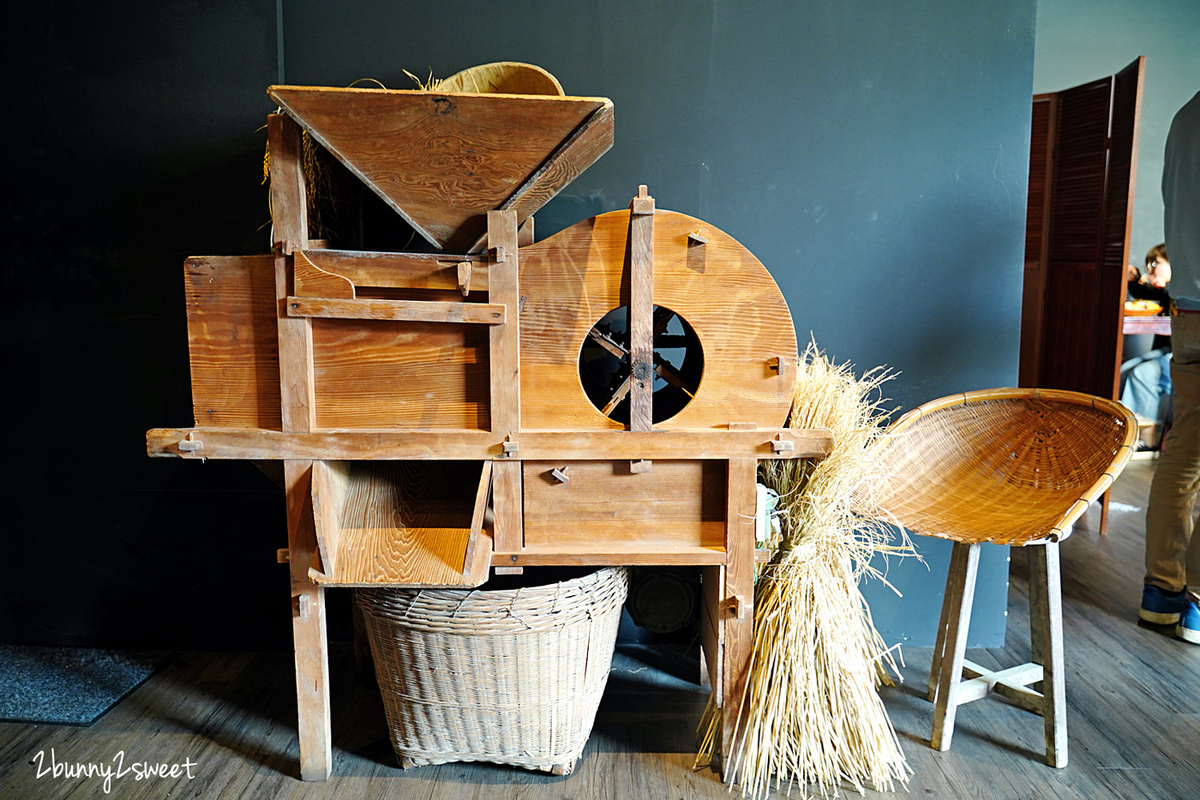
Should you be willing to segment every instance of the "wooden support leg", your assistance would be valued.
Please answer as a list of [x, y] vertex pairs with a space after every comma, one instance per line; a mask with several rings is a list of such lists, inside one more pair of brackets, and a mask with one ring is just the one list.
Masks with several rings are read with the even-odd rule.
[[311, 582], [308, 571], [316, 545], [311, 508], [311, 461], [286, 461], [285, 465], [293, 624], [298, 705], [298, 727], [301, 779], [320, 781], [330, 778], [332, 768], [327, 631], [323, 588]]
[[[332, 769], [327, 639], [323, 588], [312, 583], [308, 575], [316, 545], [311, 496], [312, 461], [288, 460], [283, 464], [287, 508], [293, 625], [298, 703], [298, 729], [302, 780], [327, 780]], [[285, 431], [312, 431], [315, 426], [315, 412], [311, 320], [289, 317], [282, 311], [289, 289], [294, 251], [306, 248], [308, 228], [299, 126], [288, 116], [275, 114], [268, 117], [268, 133], [271, 156], [271, 198], [276, 298], [279, 302], [278, 334], [282, 424]]]
[[927, 699], [931, 702], [936, 702], [938, 686], [940, 681], [946, 640], [946, 633], [949, 623], [951, 590], [954, 585], [955, 575], [953, 566], [948, 572], [943, 602], [941, 608], [927, 689]]
[[743, 702], [753, 644], [754, 559], [757, 464], [757, 459], [732, 459], [728, 469], [726, 540], [727, 562], [725, 569], [725, 606], [723, 610], [724, 635], [722, 724], [720, 753], [723, 782], [732, 782], [736, 767], [731, 758], [736, 751], [736, 737], [743, 732]]
[[[514, 211], [490, 211], [488, 216], [489, 280], [489, 300], [506, 306], [507, 312], [506, 323], [489, 329], [489, 372], [491, 429], [497, 433], [514, 434], [521, 428], [519, 325], [520, 296], [518, 263], [519, 255], [517, 216]], [[522, 464], [515, 461], [499, 461], [493, 466], [494, 550], [501, 553], [518, 553], [523, 546], [522, 489]], [[520, 445], [518, 441], [505, 444], [517, 451]]]
[[933, 749], [944, 751], [950, 748], [958, 702], [956, 692], [962, 673], [981, 545], [956, 542], [953, 547], [944, 603], [949, 605], [946, 615], [948, 622], [945, 636], [943, 656], [940, 665], [931, 743]]
[[[1047, 585], [1042, 575], [1044, 562], [1037, 546], [1026, 547], [1029, 578], [1028, 585], [1029, 618], [1030, 626], [1031, 663], [1044, 667], [1046, 657], [1047, 629], [1045, 623], [1046, 595]], [[1043, 680], [1035, 683], [1030, 687], [1040, 692], [1043, 691]]]
[[[1031, 621], [1035, 617], [1042, 641], [1040, 646], [1044, 678], [1042, 692], [1042, 713], [1045, 722], [1046, 760], [1051, 767], [1064, 768], [1068, 762], [1068, 746], [1066, 720], [1065, 670], [1064, 665], [1059, 547], [1058, 542], [1030, 546], [1030, 585], [1037, 584], [1036, 597], [1037, 609], [1031, 607]], [[1031, 604], [1036, 601], [1031, 590]]]

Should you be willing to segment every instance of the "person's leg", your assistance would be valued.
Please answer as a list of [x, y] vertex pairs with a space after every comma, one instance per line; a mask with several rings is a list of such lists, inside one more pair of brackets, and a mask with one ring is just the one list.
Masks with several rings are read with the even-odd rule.
[[1200, 480], [1200, 314], [1185, 314], [1172, 318], [1173, 358], [1171, 368], [1173, 391], [1173, 423], [1157, 465], [1150, 493], [1146, 518], [1146, 584], [1172, 593], [1189, 587], [1200, 591], [1200, 538], [1193, 538], [1193, 509]]
[[[1120, 402], [1140, 417], [1160, 423], [1159, 415], [1162, 387], [1164, 382], [1162, 374], [1167, 362], [1162, 351], [1152, 351], [1121, 366], [1122, 389]], [[1169, 377], [1165, 383], [1170, 386]]]

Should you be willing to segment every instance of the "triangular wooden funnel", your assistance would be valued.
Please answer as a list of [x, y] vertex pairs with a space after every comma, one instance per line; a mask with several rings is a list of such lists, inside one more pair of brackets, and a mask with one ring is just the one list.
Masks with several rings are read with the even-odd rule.
[[522, 223], [610, 148], [613, 141], [613, 107], [610, 99], [600, 98], [434, 92], [356, 88], [274, 86], [267, 89], [270, 97], [435, 246], [457, 254], [481, 250], [486, 238], [486, 212], [493, 210], [515, 210]]

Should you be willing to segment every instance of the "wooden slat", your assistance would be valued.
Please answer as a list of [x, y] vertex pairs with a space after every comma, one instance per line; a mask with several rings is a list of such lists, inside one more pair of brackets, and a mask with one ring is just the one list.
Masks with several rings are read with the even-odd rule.
[[1041, 365], [1041, 344], [1044, 333], [1046, 269], [1049, 217], [1054, 159], [1055, 121], [1057, 117], [1057, 94], [1035, 95], [1032, 106], [1031, 143], [1022, 301], [1021, 331], [1019, 365], [1019, 387], [1033, 387], [1039, 385]]
[[194, 416], [198, 426], [281, 429], [277, 313], [274, 258], [269, 255], [241, 257], [191, 257], [184, 263], [189, 353]]
[[[522, 474], [521, 463], [517, 461], [505, 461], [493, 464], [492, 488], [493, 514], [493, 547], [496, 552], [509, 553], [519, 553], [523, 546]], [[516, 564], [515, 558], [511, 563]]]
[[492, 556], [493, 566], [651, 566], [699, 566], [722, 565], [726, 563], [727, 556], [723, 548], [643, 546], [633, 545], [616, 550], [606, 548], [601, 545], [591, 547], [581, 545], [577, 547], [540, 546], [523, 548], [518, 552], [494, 552]]
[[725, 570], [720, 566], [704, 566], [701, 570], [700, 640], [705, 669], [712, 692], [712, 700], [718, 709], [724, 705], [724, 673], [723, 658], [724, 636], [725, 629], [721, 622], [722, 599], [725, 595], [724, 588]]
[[[1107, 394], [1100, 395], [1118, 400], [1120, 391], [1120, 368], [1123, 357], [1123, 329], [1121, 324], [1126, 296], [1126, 266], [1130, 261], [1130, 242], [1136, 179], [1137, 154], [1145, 55], [1141, 56], [1114, 77], [1104, 209], [1100, 232], [1099, 282], [1103, 293], [1098, 303], [1106, 322], [1102, 338], [1098, 338], [1098, 347], [1106, 347], [1110, 384]], [[1103, 375], [1105, 364], [1102, 360], [1096, 370]], [[1102, 508], [1107, 515], [1107, 499]]]
[[287, 312], [290, 317], [308, 317], [413, 322], [505, 325], [506, 306], [493, 303], [480, 303], [394, 300], [380, 299], [336, 299], [321, 297], [288, 297], [287, 302]]
[[[452, 252], [467, 252], [485, 231], [484, 214], [507, 203], [517, 205], [515, 193], [531, 198], [520, 210], [525, 217], [587, 166], [583, 157], [596, 149], [562, 148], [565, 141], [610, 101], [600, 98], [467, 94], [352, 88], [273, 86], [267, 91], [272, 98], [431, 243]], [[552, 158], [573, 160], [571, 167], [561, 169], [546, 163]], [[546, 178], [528, 180], [541, 170]]]
[[727, 564], [725, 569], [722, 621], [724, 628], [723, 666], [724, 702], [722, 709], [721, 753], [724, 780], [728, 781], [733, 777], [729, 758], [737, 749], [735, 735], [744, 735], [745, 725], [742, 716], [753, 643], [754, 617], [755, 530], [757, 479], [757, 461], [741, 458], [729, 460], [726, 499], [726, 538]]
[[[306, 187], [303, 173], [299, 126], [284, 114], [270, 114], [268, 118], [268, 139], [270, 175], [270, 204], [272, 219], [272, 247], [277, 254], [291, 255], [295, 250], [303, 250], [307, 247], [308, 227]], [[285, 294], [286, 283], [280, 287], [281, 296]]]
[[487, 263], [483, 256], [449, 256], [434, 254], [375, 252], [365, 251], [309, 250], [304, 252], [306, 258], [325, 272], [344, 277], [357, 287], [451, 291], [458, 288], [457, 273], [459, 263], [471, 264], [471, 286], [473, 290], [486, 292], [488, 288]]
[[640, 186], [637, 195], [630, 204], [629, 241], [629, 281], [630, 285], [629, 316], [629, 358], [631, 373], [629, 388], [630, 410], [630, 431], [651, 431], [653, 420], [653, 400], [654, 366], [653, 362], [654, 306], [654, 199], [648, 195], [647, 186]]
[[[521, 429], [520, 328], [517, 322], [520, 299], [519, 276], [519, 254], [516, 211], [490, 211], [487, 216], [487, 238], [489, 262], [489, 300], [509, 310], [508, 324], [489, 327], [489, 343], [490, 427], [493, 434], [503, 437], [516, 433]], [[493, 483], [494, 530], [494, 548], [500, 552], [518, 552], [523, 544], [522, 478], [521, 465], [513, 460], [494, 464]]]
[[986, 670], [981, 666], [964, 658], [963, 665], [964, 680], [959, 683], [956, 690], [956, 702], [960, 705], [983, 698], [993, 691], [1003, 691], [1002, 687], [1006, 684], [1010, 687], [1023, 687], [1043, 679], [1044, 670], [1041, 665], [1029, 663], [1007, 668], [1002, 670]]
[[489, 298], [492, 304], [504, 306], [510, 311], [512, 323], [489, 329], [490, 345], [489, 354], [491, 431], [504, 433], [515, 432], [521, 428], [520, 329], [517, 322], [520, 296], [516, 213], [495, 211], [488, 214], [489, 282]]
[[317, 460], [312, 463], [311, 495], [316, 539], [319, 550], [321, 569], [325, 574], [336, 574], [338, 569], [337, 558], [340, 543], [341, 515], [349, 491], [351, 462]]
[[493, 467], [492, 461], [483, 461], [476, 492], [470, 529], [463, 566], [463, 575], [479, 574], [481, 569], [485, 577], [491, 561], [491, 536], [484, 529], [484, 522], [491, 494]]
[[553, 461], [524, 461], [524, 543], [526, 549], [557, 548], [564, 550], [618, 553], [624, 551], [662, 549], [665, 553], [680, 547], [725, 550], [725, 463], [720, 461], [676, 461], [655, 459], [651, 472], [632, 474], [629, 461], [573, 461], [568, 468], [569, 482], [559, 482], [551, 471], [568, 465]]
[[276, 299], [281, 302], [278, 324], [282, 425], [285, 431], [311, 431], [315, 426], [315, 413], [312, 334], [310, 320], [303, 318], [292, 318], [282, 314], [282, 305], [288, 295], [291, 276], [291, 256], [294, 250], [304, 249], [307, 239], [307, 222], [304, 179], [301, 164], [299, 127], [288, 117], [276, 114], [269, 117], [268, 132], [271, 157], [271, 185], [270, 189], [275, 260]]
[[[150, 456], [257, 460], [322, 458], [352, 460], [370, 459], [461, 460], [501, 459], [505, 436], [478, 430], [348, 430], [293, 433], [254, 429], [158, 429], [147, 431], [147, 451]], [[776, 458], [820, 457], [827, 453], [831, 441], [827, 430], [772, 429], [738, 430], [660, 430], [648, 433], [578, 431], [527, 431], [514, 438], [520, 448], [509, 460], [562, 460], [566, 461], [683, 459]], [[189, 437], [201, 446], [182, 452], [177, 445]], [[792, 449], [775, 452], [772, 444], [778, 440], [793, 444]]]

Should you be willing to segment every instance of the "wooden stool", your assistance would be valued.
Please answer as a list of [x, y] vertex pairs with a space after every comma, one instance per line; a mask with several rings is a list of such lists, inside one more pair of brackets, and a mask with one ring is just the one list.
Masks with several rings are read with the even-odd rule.
[[[880, 443], [878, 495], [874, 498], [882, 518], [916, 533], [954, 541], [927, 695], [936, 704], [930, 745], [937, 750], [949, 750], [957, 707], [994, 692], [1045, 718], [1047, 762], [1056, 768], [1067, 765], [1066, 711], [1058, 543], [1069, 535], [1075, 522], [1111, 485], [1130, 458], [1137, 442], [1138, 424], [1133, 414], [1116, 402], [1075, 392], [1031, 389], [994, 389], [947, 397], [924, 404], [897, 420]], [[991, 672], [965, 659], [966, 640], [982, 543], [1025, 547], [1030, 557], [1031, 663]], [[1029, 687], [1041, 683], [1041, 692]]]

